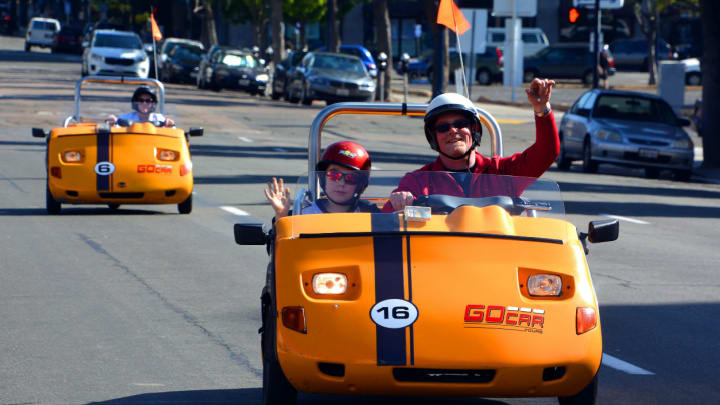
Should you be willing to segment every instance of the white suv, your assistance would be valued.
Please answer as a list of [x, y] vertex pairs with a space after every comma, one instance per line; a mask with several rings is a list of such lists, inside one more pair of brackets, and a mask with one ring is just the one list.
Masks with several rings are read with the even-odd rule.
[[108, 30], [95, 30], [90, 44], [84, 43], [85, 49], [83, 54], [82, 69], [82, 75], [108, 75], [131, 76], [143, 78], [147, 78], [149, 70], [149, 59], [144, 49], [140, 38], [135, 32]]
[[36, 17], [31, 19], [26, 32], [25, 47], [25, 51], [29, 52], [32, 46], [47, 47], [51, 47], [54, 39], [61, 27], [60, 23], [57, 19]]
[[[542, 29], [529, 27], [530, 28], [522, 28], [521, 34], [521, 38], [523, 45], [523, 56], [530, 56], [549, 46], [549, 41]], [[505, 43], [505, 38], [506, 28], [487, 28], [487, 45], [495, 46], [503, 50]]]

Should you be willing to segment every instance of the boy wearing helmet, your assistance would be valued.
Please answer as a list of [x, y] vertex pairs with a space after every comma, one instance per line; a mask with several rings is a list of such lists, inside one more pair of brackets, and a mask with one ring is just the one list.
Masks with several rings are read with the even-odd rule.
[[131, 101], [131, 106], [134, 111], [129, 113], [123, 114], [118, 117], [112, 114], [104, 121], [110, 125], [116, 125], [119, 119], [128, 122], [150, 122], [157, 126], [165, 126], [172, 127], [176, 125], [173, 120], [161, 114], [154, 112], [157, 99], [154, 89], [148, 86], [140, 86], [134, 91]]
[[[470, 184], [478, 176], [466, 176], [462, 174], [488, 174], [530, 177], [540, 177], [555, 160], [559, 152], [560, 145], [558, 131], [549, 102], [552, 87], [556, 83], [552, 80], [535, 78], [526, 92], [535, 113], [536, 142], [523, 152], [507, 157], [485, 157], [475, 150], [480, 143], [482, 128], [473, 103], [459, 94], [447, 93], [435, 97], [427, 107], [425, 118], [425, 135], [432, 149], [438, 152], [438, 158], [420, 169], [405, 175], [383, 208], [384, 213], [399, 210], [412, 203], [417, 195], [442, 194], [461, 196], [468, 196], [473, 194], [476, 184]], [[427, 171], [455, 172], [447, 175], [446, 181], [438, 182], [439, 177], [423, 175]]]
[[[317, 200], [310, 205], [302, 209], [302, 214], [336, 213], [347, 212], [381, 212], [375, 205], [360, 199], [362, 193], [368, 185], [371, 160], [365, 148], [353, 141], [340, 141], [332, 144], [326, 148], [316, 168], [322, 190], [326, 198]], [[276, 219], [289, 215], [290, 208], [292, 204], [289, 188], [285, 187], [283, 179], [273, 178], [264, 192], [275, 212]]]

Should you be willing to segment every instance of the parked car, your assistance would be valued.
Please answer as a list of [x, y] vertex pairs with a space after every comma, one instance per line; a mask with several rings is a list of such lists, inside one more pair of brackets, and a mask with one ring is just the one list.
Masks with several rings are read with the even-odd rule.
[[176, 45], [181, 44], [186, 44], [194, 46], [199, 48], [204, 51], [204, 47], [202, 43], [198, 41], [188, 39], [171, 37], [163, 40], [162, 44], [159, 46], [158, 57], [158, 74], [165, 69], [165, 63], [167, 62], [169, 53]]
[[668, 103], [659, 97], [644, 93], [595, 89], [584, 93], [563, 117], [559, 127], [561, 142], [561, 149], [557, 162], [558, 169], [568, 170], [573, 160], [582, 159], [583, 172], [596, 172], [600, 163], [605, 163], [644, 168], [646, 176], [650, 178], [657, 177], [662, 169], [671, 169], [678, 179], [690, 179], [694, 158], [693, 142], [682, 127], [691, 125], [688, 119], [678, 117]]
[[[374, 58], [370, 52], [364, 46], [356, 45], [340, 45], [339, 49], [340, 53], [342, 53], [356, 56], [361, 59], [366, 68], [366, 69], [373, 78], [377, 76], [378, 69]], [[323, 46], [316, 49], [315, 52], [326, 52], [327, 48]]]
[[[620, 19], [608, 20], [602, 22], [601, 27], [602, 38], [605, 43], [611, 43], [618, 40], [631, 38], [631, 30], [626, 21]], [[560, 29], [560, 41], [567, 42], [589, 42], [590, 37], [596, 30], [594, 22], [589, 24], [585, 23], [580, 23], [572, 24], [564, 28]], [[603, 12], [603, 17], [607, 14]]]
[[[549, 46], [549, 41], [543, 30], [540, 28], [522, 28], [521, 34], [521, 38], [523, 45], [523, 52], [524, 56], [532, 55]], [[506, 28], [487, 28], [487, 45], [495, 47], [503, 51], [505, 44]]]
[[362, 62], [358, 57], [342, 54], [319, 52], [311, 52], [304, 56], [300, 65], [295, 69], [288, 86], [289, 97], [291, 102], [301, 101], [304, 105], [310, 105], [313, 100], [325, 100], [328, 104], [341, 101], [374, 101], [375, 83]]
[[82, 75], [117, 75], [147, 78], [149, 70], [149, 59], [143, 48], [143, 44], [139, 36], [135, 32], [99, 29], [93, 31], [91, 44], [84, 49], [82, 65]]
[[[556, 79], [579, 79], [585, 84], [589, 84], [593, 82], [594, 71], [596, 68], [594, 53], [590, 52], [587, 43], [579, 43], [575, 44], [555, 44], [550, 46], [531, 56], [524, 58], [524, 69], [523, 82], [530, 82], [535, 77], [550, 77]], [[612, 76], [615, 72], [612, 52], [608, 51], [608, 56], [610, 67], [608, 74]]]
[[700, 62], [698, 58], [688, 58], [690, 59], [681, 60], [685, 68], [685, 81], [687, 85], [698, 86], [702, 84], [702, 77], [701, 66]]
[[268, 79], [268, 75], [266, 70], [252, 54], [239, 49], [218, 49], [212, 56], [202, 74], [206, 76], [202, 79], [209, 88], [219, 92], [222, 89], [239, 89], [244, 90], [253, 95], [257, 94], [264, 95], [267, 85]]
[[[614, 56], [615, 62], [617, 68], [635, 69], [647, 71], [648, 67], [648, 58], [649, 52], [648, 45], [648, 41], [644, 39], [626, 39], [613, 42], [610, 45], [610, 49]], [[673, 51], [671, 46], [667, 42], [658, 37], [656, 47], [656, 57], [658, 62], [662, 60], [673, 60], [677, 59], [677, 54]]]
[[61, 24], [57, 19], [50, 18], [33, 17], [28, 25], [25, 38], [25, 51], [29, 52], [32, 46], [47, 48], [52, 46], [55, 37], [61, 29]]
[[61, 52], [79, 54], [83, 54], [82, 41], [83, 34], [82, 32], [82, 28], [78, 26], [74, 26], [64, 25], [54, 39], [52, 45], [51, 49], [53, 53], [57, 53]]
[[272, 99], [277, 100], [282, 96], [285, 100], [290, 100], [287, 91], [287, 86], [290, 78], [295, 68], [302, 60], [306, 53], [302, 51], [289, 51], [284, 61], [283, 59], [275, 68], [273, 75], [271, 95]]
[[198, 73], [196, 84], [199, 89], [208, 89], [208, 81], [205, 79], [211, 77], [211, 71], [210, 62], [213, 58], [216, 53], [223, 50], [229, 50], [236, 49], [228, 46], [213, 45], [208, 49], [206, 53], [202, 55], [201, 60], [199, 66], [199, 75]]
[[[475, 53], [476, 56], [473, 68], [475, 81], [479, 84], [484, 85], [488, 85], [494, 82], [502, 81], [504, 60], [502, 52], [500, 49], [494, 46], [486, 46], [485, 53]], [[449, 55], [450, 62], [449, 71], [449, 82], [454, 84], [455, 80], [454, 70], [461, 68], [459, 54], [455, 48], [449, 48]], [[426, 76], [432, 81], [433, 69], [433, 56], [431, 53], [426, 60], [427, 67]], [[469, 69], [469, 60], [468, 53], [463, 53], [463, 62], [466, 69]], [[466, 79], [470, 82], [470, 77]]]
[[[428, 68], [432, 62], [432, 58], [434, 53], [432, 49], [428, 49], [416, 57], [411, 57], [408, 62], [407, 71], [408, 77], [410, 80], [417, 79], [423, 77], [427, 75]], [[397, 74], [402, 74], [398, 70], [399, 63], [395, 67]]]
[[202, 58], [203, 52], [203, 47], [193, 43], [178, 43], [170, 50], [164, 63], [158, 73], [162, 82], [182, 82], [195, 83], [199, 69], [199, 64]]

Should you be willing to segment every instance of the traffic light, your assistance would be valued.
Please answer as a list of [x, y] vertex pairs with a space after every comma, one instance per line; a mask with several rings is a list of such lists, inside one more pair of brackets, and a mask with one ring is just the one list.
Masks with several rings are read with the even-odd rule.
[[578, 19], [580, 16], [580, 14], [576, 8], [571, 8], [569, 11], [569, 22], [575, 24]]

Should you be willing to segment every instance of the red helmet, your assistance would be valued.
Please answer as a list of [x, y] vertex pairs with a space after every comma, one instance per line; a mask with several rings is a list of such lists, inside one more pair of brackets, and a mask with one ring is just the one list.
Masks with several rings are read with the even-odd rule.
[[371, 160], [368, 153], [364, 147], [357, 143], [352, 141], [341, 141], [329, 145], [325, 150], [320, 160], [316, 166], [316, 171], [325, 171], [330, 164], [336, 164], [354, 170], [371, 170]]

